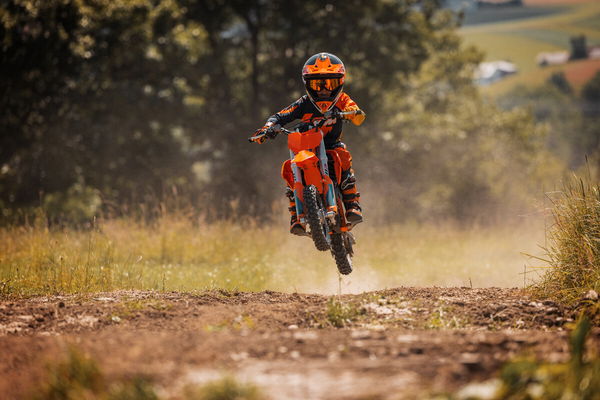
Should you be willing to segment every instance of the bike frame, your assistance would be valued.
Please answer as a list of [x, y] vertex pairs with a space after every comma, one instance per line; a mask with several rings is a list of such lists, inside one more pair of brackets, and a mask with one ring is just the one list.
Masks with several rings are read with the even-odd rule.
[[[314, 185], [320, 194], [326, 210], [326, 217], [332, 221], [331, 225], [339, 231], [348, 231], [348, 226], [344, 212], [337, 212], [344, 209], [343, 203], [340, 196], [336, 196], [336, 191], [329, 172], [328, 161], [328, 154], [331, 158], [335, 169], [335, 177], [339, 185], [341, 177], [341, 163], [336, 152], [332, 150], [326, 151], [324, 144], [324, 133], [317, 127], [303, 131], [298, 130], [290, 131], [285, 131], [288, 135], [288, 146], [290, 154], [291, 167], [294, 178], [294, 191], [297, 214], [301, 223], [305, 224], [303, 201], [303, 190], [305, 186]], [[336, 223], [335, 218], [340, 215], [340, 223]]]

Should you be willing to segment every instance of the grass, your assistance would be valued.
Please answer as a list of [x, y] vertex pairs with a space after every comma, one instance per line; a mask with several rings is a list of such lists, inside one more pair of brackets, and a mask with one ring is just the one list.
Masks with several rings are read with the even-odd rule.
[[[592, 1], [567, 5], [561, 5], [561, 11], [550, 15], [467, 26], [462, 28], [459, 32], [467, 45], [473, 45], [485, 51], [487, 61], [500, 60], [508, 60], [514, 62], [519, 69], [519, 73], [492, 85], [482, 88], [484, 93], [494, 96], [505, 93], [518, 84], [535, 85], [543, 82], [551, 73], [569, 68], [571, 63], [547, 68], [537, 66], [535, 58], [539, 52], [570, 51], [570, 36], [585, 34], [587, 38], [588, 46], [600, 45], [600, 3]], [[502, 10], [496, 10], [495, 13], [502, 13]]]
[[457, 317], [452, 314], [452, 307], [449, 305], [442, 304], [433, 311], [429, 319], [426, 324], [426, 329], [457, 329], [462, 328], [466, 326], [466, 322]]
[[548, 271], [534, 288], [535, 292], [541, 296], [555, 298], [568, 303], [572, 303], [580, 299], [589, 290], [600, 292], [600, 183], [592, 181], [589, 175], [584, 178], [574, 176], [564, 181], [562, 190], [554, 194], [552, 212], [554, 222], [548, 231], [549, 245], [545, 247], [545, 255], [543, 259], [550, 267]]
[[202, 386], [197, 386], [186, 388], [184, 398], [187, 400], [258, 400], [266, 398], [261, 393], [257, 387], [251, 384], [237, 382], [233, 377], [226, 376], [222, 379], [207, 383]]
[[47, 377], [39, 384], [32, 399], [37, 400], [77, 400], [81, 399], [98, 400], [159, 400], [149, 382], [139, 377], [112, 382], [109, 382], [94, 360], [74, 347], [70, 347], [64, 360], [49, 365]]
[[[81, 294], [126, 289], [191, 292], [212, 289], [255, 291], [266, 290], [337, 293], [339, 286], [338, 276], [332, 256], [325, 252], [317, 252], [309, 239], [291, 236], [287, 232], [286, 221], [282, 215], [281, 223], [267, 226], [229, 221], [206, 223], [172, 212], [151, 224], [125, 218], [99, 221], [93, 230], [83, 231], [72, 229], [51, 230], [39, 223], [26, 226], [0, 227], [0, 298], [13, 298], [57, 294]], [[535, 223], [516, 226], [460, 228], [450, 224], [428, 225], [411, 224], [382, 226], [366, 223], [356, 229], [357, 243], [354, 272], [342, 281], [343, 293], [358, 292], [400, 286], [522, 286], [524, 258], [520, 251], [535, 253], [537, 244], [544, 237], [539, 216]]]
[[360, 309], [357, 305], [350, 303], [346, 303], [332, 298], [328, 301], [326, 311], [326, 318], [327, 324], [337, 328], [342, 328], [350, 324], [362, 313]]
[[[46, 377], [39, 382], [31, 399], [36, 400], [158, 400], [161, 398], [156, 393], [152, 384], [146, 379], [139, 377], [116, 379], [109, 381], [94, 359], [74, 347], [69, 347], [66, 356], [63, 360], [49, 364]], [[257, 400], [265, 398], [257, 388], [251, 384], [238, 382], [234, 378], [227, 376], [222, 379], [210, 382], [200, 386], [196, 385], [184, 387], [182, 398], [186, 400]]]

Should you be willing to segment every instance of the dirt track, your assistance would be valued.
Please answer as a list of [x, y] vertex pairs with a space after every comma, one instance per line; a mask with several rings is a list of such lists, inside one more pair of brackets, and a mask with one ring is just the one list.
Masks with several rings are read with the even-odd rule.
[[[533, 354], [542, 359], [560, 361], [568, 357], [567, 334], [562, 325], [573, 320], [572, 313], [551, 302], [535, 302], [516, 289], [420, 288], [402, 288], [341, 297], [341, 301], [357, 314], [343, 329], [331, 325], [332, 317], [327, 317], [328, 302], [335, 297], [267, 292], [253, 293], [209, 292], [197, 295], [187, 294], [122, 291], [89, 296], [49, 297], [0, 302], [0, 391], [8, 399], [27, 398], [45, 373], [45, 365], [64, 356], [67, 344], [74, 344], [93, 356], [110, 378], [116, 379], [140, 374], [152, 380], [162, 396], [176, 398], [185, 385], [203, 383], [231, 373], [241, 380], [255, 383], [271, 398], [324, 399], [395, 398], [420, 398], [426, 394], [456, 390], [468, 382], [492, 377], [504, 361], [518, 354]], [[600, 333], [597, 327], [592, 335], [595, 344], [600, 343]]]

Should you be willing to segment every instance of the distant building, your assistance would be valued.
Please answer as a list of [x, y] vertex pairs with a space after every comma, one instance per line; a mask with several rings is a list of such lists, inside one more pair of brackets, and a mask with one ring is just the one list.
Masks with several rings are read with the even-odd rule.
[[564, 64], [568, 62], [570, 58], [569, 52], [565, 51], [561, 51], [557, 52], [544, 52], [537, 54], [536, 61], [539, 66], [557, 65]]
[[477, 84], [483, 86], [488, 85], [503, 79], [507, 76], [517, 73], [518, 70], [515, 64], [507, 61], [495, 61], [491, 62], [484, 62], [479, 64], [475, 74], [475, 80]]
[[448, 8], [454, 11], [466, 11], [468, 12], [477, 10], [477, 5], [476, 0], [443, 0], [442, 4], [444, 8]]
[[475, 11], [480, 8], [488, 8], [511, 7], [519, 7], [523, 6], [523, 0], [442, 0], [442, 6], [456, 11], [464, 11], [468, 12]]
[[519, 7], [523, 6], [523, 0], [477, 0], [477, 8], [489, 8], [510, 7]]
[[591, 47], [588, 47], [588, 58], [591, 59], [600, 59], [600, 46], [595, 46]]

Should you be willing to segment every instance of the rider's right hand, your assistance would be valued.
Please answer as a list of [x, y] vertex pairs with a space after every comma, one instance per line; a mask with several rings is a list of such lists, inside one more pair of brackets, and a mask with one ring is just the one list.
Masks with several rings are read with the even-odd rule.
[[265, 142], [267, 138], [262, 129], [258, 129], [260, 130], [255, 131], [252, 137], [249, 138], [250, 143], [251, 142], [255, 142], [261, 144]]
[[279, 132], [277, 128], [279, 127], [278, 125], [268, 124], [255, 131], [254, 135], [249, 139], [252, 141], [261, 144], [265, 142], [267, 138], [272, 139], [276, 137]]
[[250, 137], [250, 141], [255, 142], [261, 144], [265, 142], [268, 137], [267, 136], [267, 132], [270, 127], [270, 125], [266, 125], [261, 128], [255, 131], [251, 138]]

